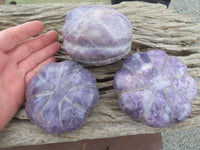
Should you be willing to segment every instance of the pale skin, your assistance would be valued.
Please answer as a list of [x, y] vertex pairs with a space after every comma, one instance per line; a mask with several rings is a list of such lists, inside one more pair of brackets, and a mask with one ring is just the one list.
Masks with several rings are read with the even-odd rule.
[[55, 61], [54, 54], [58, 52], [60, 48], [59, 42], [57, 42], [58, 36], [57, 32], [53, 31], [50, 31], [41, 35], [38, 35], [44, 30], [44, 26], [41, 22], [37, 21], [28, 22], [14, 27], [9, 28], [0, 32], [0, 93], [0, 131], [5, 127], [17, 112], [23, 103], [25, 98], [25, 92], [26, 86], [31, 79], [36, 75], [43, 66], [47, 64]]

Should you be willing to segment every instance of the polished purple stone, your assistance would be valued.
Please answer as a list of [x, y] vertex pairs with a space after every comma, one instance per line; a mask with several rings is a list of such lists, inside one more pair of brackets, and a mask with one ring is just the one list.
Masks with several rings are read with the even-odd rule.
[[83, 6], [72, 10], [68, 14], [66, 18], [64, 26], [62, 32], [64, 39], [64, 47], [68, 54], [75, 60], [88, 65], [93, 66], [99, 66], [109, 64], [115, 62], [119, 60], [125, 56], [130, 52], [132, 39], [132, 26], [128, 19], [121, 13], [111, 8], [100, 6]]
[[120, 106], [128, 115], [137, 120], [139, 120], [150, 126], [157, 127], [165, 127], [172, 123], [180, 122], [186, 119], [190, 116], [192, 108], [191, 104], [192, 100], [196, 97], [197, 91], [197, 86], [196, 82], [188, 73], [186, 65], [176, 57], [167, 55], [164, 51], [160, 50], [150, 50], [146, 53], [140, 52], [133, 54], [126, 59], [123, 65], [122, 69], [117, 72], [114, 79], [114, 86], [116, 91], [120, 98], [119, 102]]
[[43, 67], [38, 74], [38, 75], [33, 78], [28, 85], [26, 91], [26, 100], [25, 108], [27, 115], [31, 121], [35, 122], [41, 129], [51, 134], [62, 134], [62, 133], [75, 130], [82, 126], [86, 118], [91, 110], [97, 103], [99, 96], [98, 90], [96, 86], [96, 80], [94, 76], [91, 72], [84, 68], [76, 62], [72, 61], [65, 61], [58, 63], [51, 63]]

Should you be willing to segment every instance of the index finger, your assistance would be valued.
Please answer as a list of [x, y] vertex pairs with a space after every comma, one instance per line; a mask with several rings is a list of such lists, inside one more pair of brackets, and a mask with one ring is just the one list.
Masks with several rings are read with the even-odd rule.
[[25, 23], [24, 24], [13, 27], [11, 27], [2, 31], [0, 31], [0, 42], [1, 40], [0, 47], [0, 51], [4, 51], [5, 52], [12, 50], [18, 43], [27, 39], [33, 36], [35, 36], [42, 32], [42, 31], [44, 28], [43, 24], [41, 22], [37, 21], [33, 21]]

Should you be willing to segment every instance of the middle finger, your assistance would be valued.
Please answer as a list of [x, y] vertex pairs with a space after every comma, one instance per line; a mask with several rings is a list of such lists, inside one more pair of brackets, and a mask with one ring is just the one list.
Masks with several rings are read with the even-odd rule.
[[54, 42], [58, 39], [58, 33], [55, 31], [50, 31], [44, 34], [29, 40], [22, 42], [24, 43], [19, 44], [15, 50], [8, 53], [9, 56], [17, 63], [21, 62], [22, 61], [28, 57], [35, 52], [40, 50]]

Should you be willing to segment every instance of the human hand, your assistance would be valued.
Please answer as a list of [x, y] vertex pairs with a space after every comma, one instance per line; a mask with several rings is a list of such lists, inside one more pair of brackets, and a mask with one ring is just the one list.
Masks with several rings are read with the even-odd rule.
[[0, 32], [0, 93], [0, 132], [12, 118], [16, 113], [22, 104], [23, 104], [26, 86], [28, 83], [38, 72], [44, 65], [55, 61], [55, 58], [53, 56], [60, 48], [60, 44], [56, 41], [59, 35], [54, 31], [50, 31], [42, 35], [32, 38], [31, 37], [35, 36], [41, 33], [44, 27], [42, 23], [38, 21], [33, 21], [21, 25], [9, 28]]

